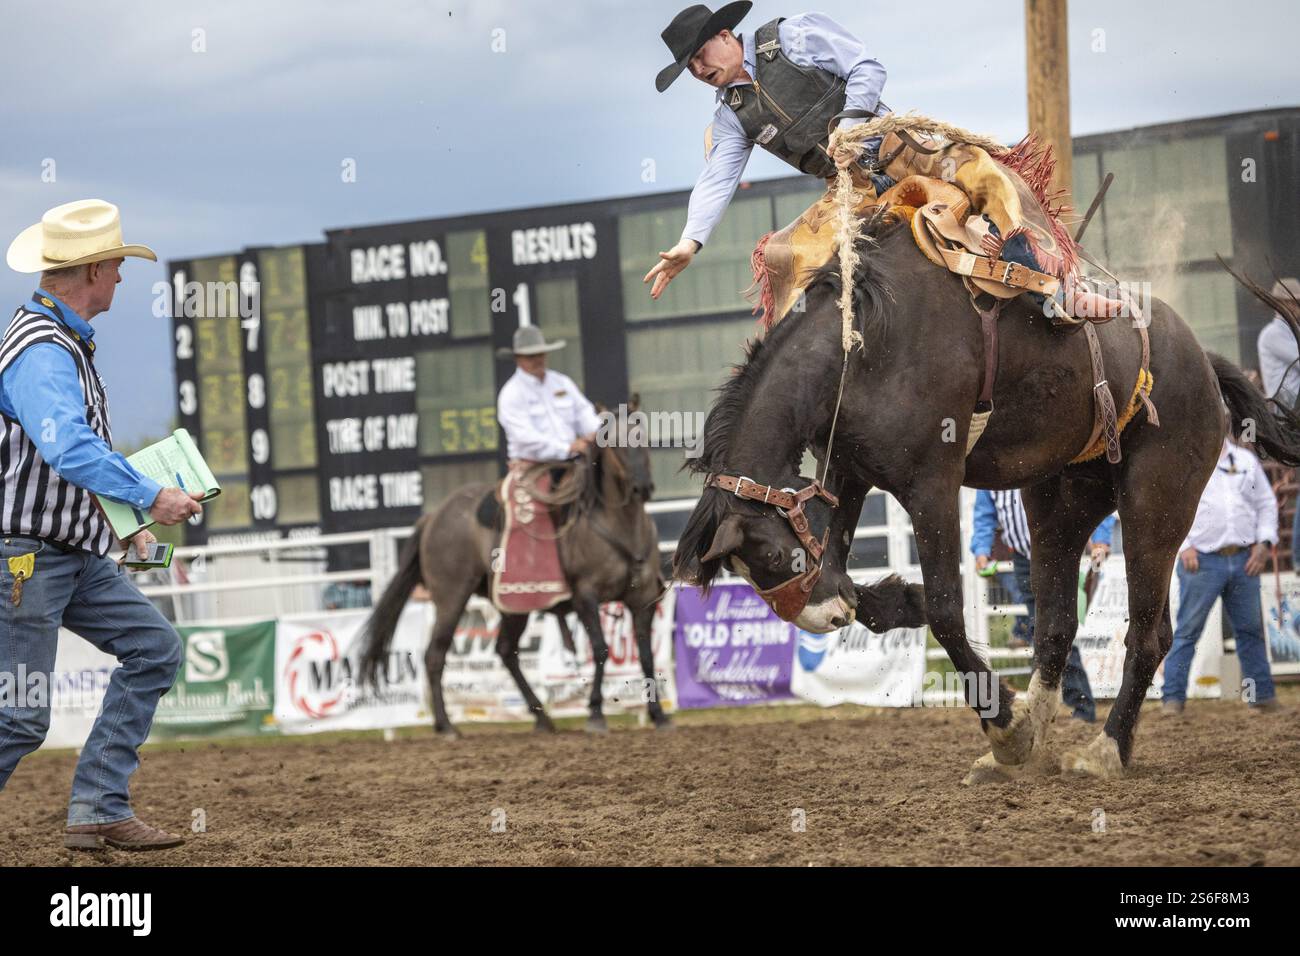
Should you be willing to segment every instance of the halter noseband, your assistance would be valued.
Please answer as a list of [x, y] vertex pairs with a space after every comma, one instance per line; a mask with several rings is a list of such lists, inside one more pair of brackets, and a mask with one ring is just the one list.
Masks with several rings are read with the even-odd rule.
[[789, 522], [796, 536], [815, 562], [808, 570], [774, 587], [757, 592], [783, 620], [792, 621], [797, 618], [807, 604], [812, 590], [821, 576], [824, 553], [829, 534], [829, 524], [820, 540], [813, 535], [803, 509], [805, 503], [815, 497], [825, 499], [833, 509], [838, 506], [838, 497], [827, 491], [815, 477], [809, 485], [796, 492], [791, 489], [778, 489], [756, 482], [747, 476], [713, 475], [706, 484], [730, 492], [735, 496], [774, 506]]

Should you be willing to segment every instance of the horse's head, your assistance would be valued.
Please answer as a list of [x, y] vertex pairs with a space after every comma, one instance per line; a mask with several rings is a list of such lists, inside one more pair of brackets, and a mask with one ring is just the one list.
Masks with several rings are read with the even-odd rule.
[[627, 446], [624, 450], [628, 472], [634, 489], [644, 503], [652, 500], [654, 485], [649, 448], [650, 440], [644, 417], [640, 412], [640, 393], [633, 393], [628, 402], [629, 422]]
[[811, 632], [822, 633], [845, 626], [853, 620], [857, 596], [849, 576], [825, 561], [826, 535], [837, 500], [812, 479], [800, 478], [789, 487], [774, 488], [741, 476], [721, 475], [711, 478], [680, 537], [673, 564], [674, 577], [707, 588], [726, 561], [731, 569], [746, 579], [781, 618]]
[[[634, 494], [643, 504], [651, 500], [654, 490], [650, 455], [648, 449], [649, 439], [643, 415], [636, 414], [639, 410], [639, 394], [633, 393], [626, 406], [626, 435], [620, 434], [619, 429], [611, 429], [608, 437], [614, 440], [603, 440], [600, 432], [597, 439], [596, 456], [598, 462], [621, 492], [616, 496], [622, 499]], [[602, 418], [615, 414], [597, 402], [597, 412]]]

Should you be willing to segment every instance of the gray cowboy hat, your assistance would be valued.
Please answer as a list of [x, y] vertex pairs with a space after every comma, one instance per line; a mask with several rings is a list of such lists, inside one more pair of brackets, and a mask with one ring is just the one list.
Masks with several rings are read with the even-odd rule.
[[522, 326], [514, 332], [512, 348], [499, 348], [496, 353], [498, 358], [509, 358], [515, 355], [534, 355], [550, 352], [563, 348], [566, 344], [565, 340], [558, 340], [550, 343], [546, 342], [544, 335], [541, 329], [535, 326]]
[[656, 89], [661, 93], [670, 86], [686, 67], [692, 56], [710, 39], [723, 30], [734, 30], [753, 5], [749, 0], [725, 4], [716, 13], [703, 5], [694, 5], [677, 14], [661, 36], [676, 61], [660, 71], [656, 79]]

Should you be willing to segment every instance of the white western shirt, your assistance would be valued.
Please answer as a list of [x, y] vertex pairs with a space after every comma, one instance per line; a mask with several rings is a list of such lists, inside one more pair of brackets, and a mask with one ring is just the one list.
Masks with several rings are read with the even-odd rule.
[[1280, 315], [1275, 312], [1273, 320], [1260, 331], [1257, 341], [1258, 359], [1265, 394], [1272, 397], [1284, 386], [1284, 394], [1278, 397], [1282, 404], [1291, 407], [1300, 388], [1300, 370], [1293, 367], [1300, 356], [1300, 350], [1290, 327]]
[[1201, 497], [1192, 529], [1180, 547], [1180, 551], [1192, 548], [1202, 552], [1212, 552], [1228, 546], [1243, 546], [1261, 542], [1276, 543], [1278, 530], [1278, 511], [1276, 499], [1259, 459], [1249, 450], [1225, 440], [1218, 463]]
[[497, 404], [498, 419], [506, 434], [508, 460], [522, 459], [538, 461], [566, 459], [569, 455], [569, 447], [575, 438], [596, 432], [600, 423], [594, 407], [568, 376], [551, 369], [546, 370], [542, 380], [517, 368], [500, 392]]

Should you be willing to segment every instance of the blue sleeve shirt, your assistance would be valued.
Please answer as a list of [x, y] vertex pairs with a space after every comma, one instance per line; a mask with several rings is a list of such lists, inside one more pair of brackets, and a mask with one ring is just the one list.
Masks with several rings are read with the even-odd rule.
[[1091, 538], [1093, 544], [1103, 544], [1109, 547], [1112, 545], [1113, 537], [1113, 530], [1117, 520], [1117, 515], [1113, 513], [1103, 520], [1094, 532]]
[[86, 418], [83, 394], [73, 357], [59, 345], [47, 341], [28, 346], [0, 376], [0, 411], [17, 420], [49, 466], [65, 481], [106, 498], [146, 510], [153, 504], [162, 486], [141, 474], [91, 429]]
[[989, 491], [979, 490], [976, 495], [973, 518], [973, 530], [970, 548], [973, 555], [991, 555], [996, 530], [998, 522], [995, 503]]
[[[846, 80], [846, 108], [876, 111], [887, 73], [880, 63], [868, 56], [864, 45], [837, 22], [820, 13], [805, 13], [785, 19], [777, 29], [783, 54], [797, 66], [820, 68]], [[729, 87], [719, 90], [705, 166], [694, 187], [689, 201], [687, 223], [680, 238], [694, 240], [703, 246], [722, 217], [737, 188], [754, 144], [745, 134], [736, 113], [724, 102]], [[751, 78], [756, 72], [755, 40], [752, 31], [741, 36], [744, 64]], [[866, 121], [860, 118], [843, 118], [839, 125], [846, 128]]]

